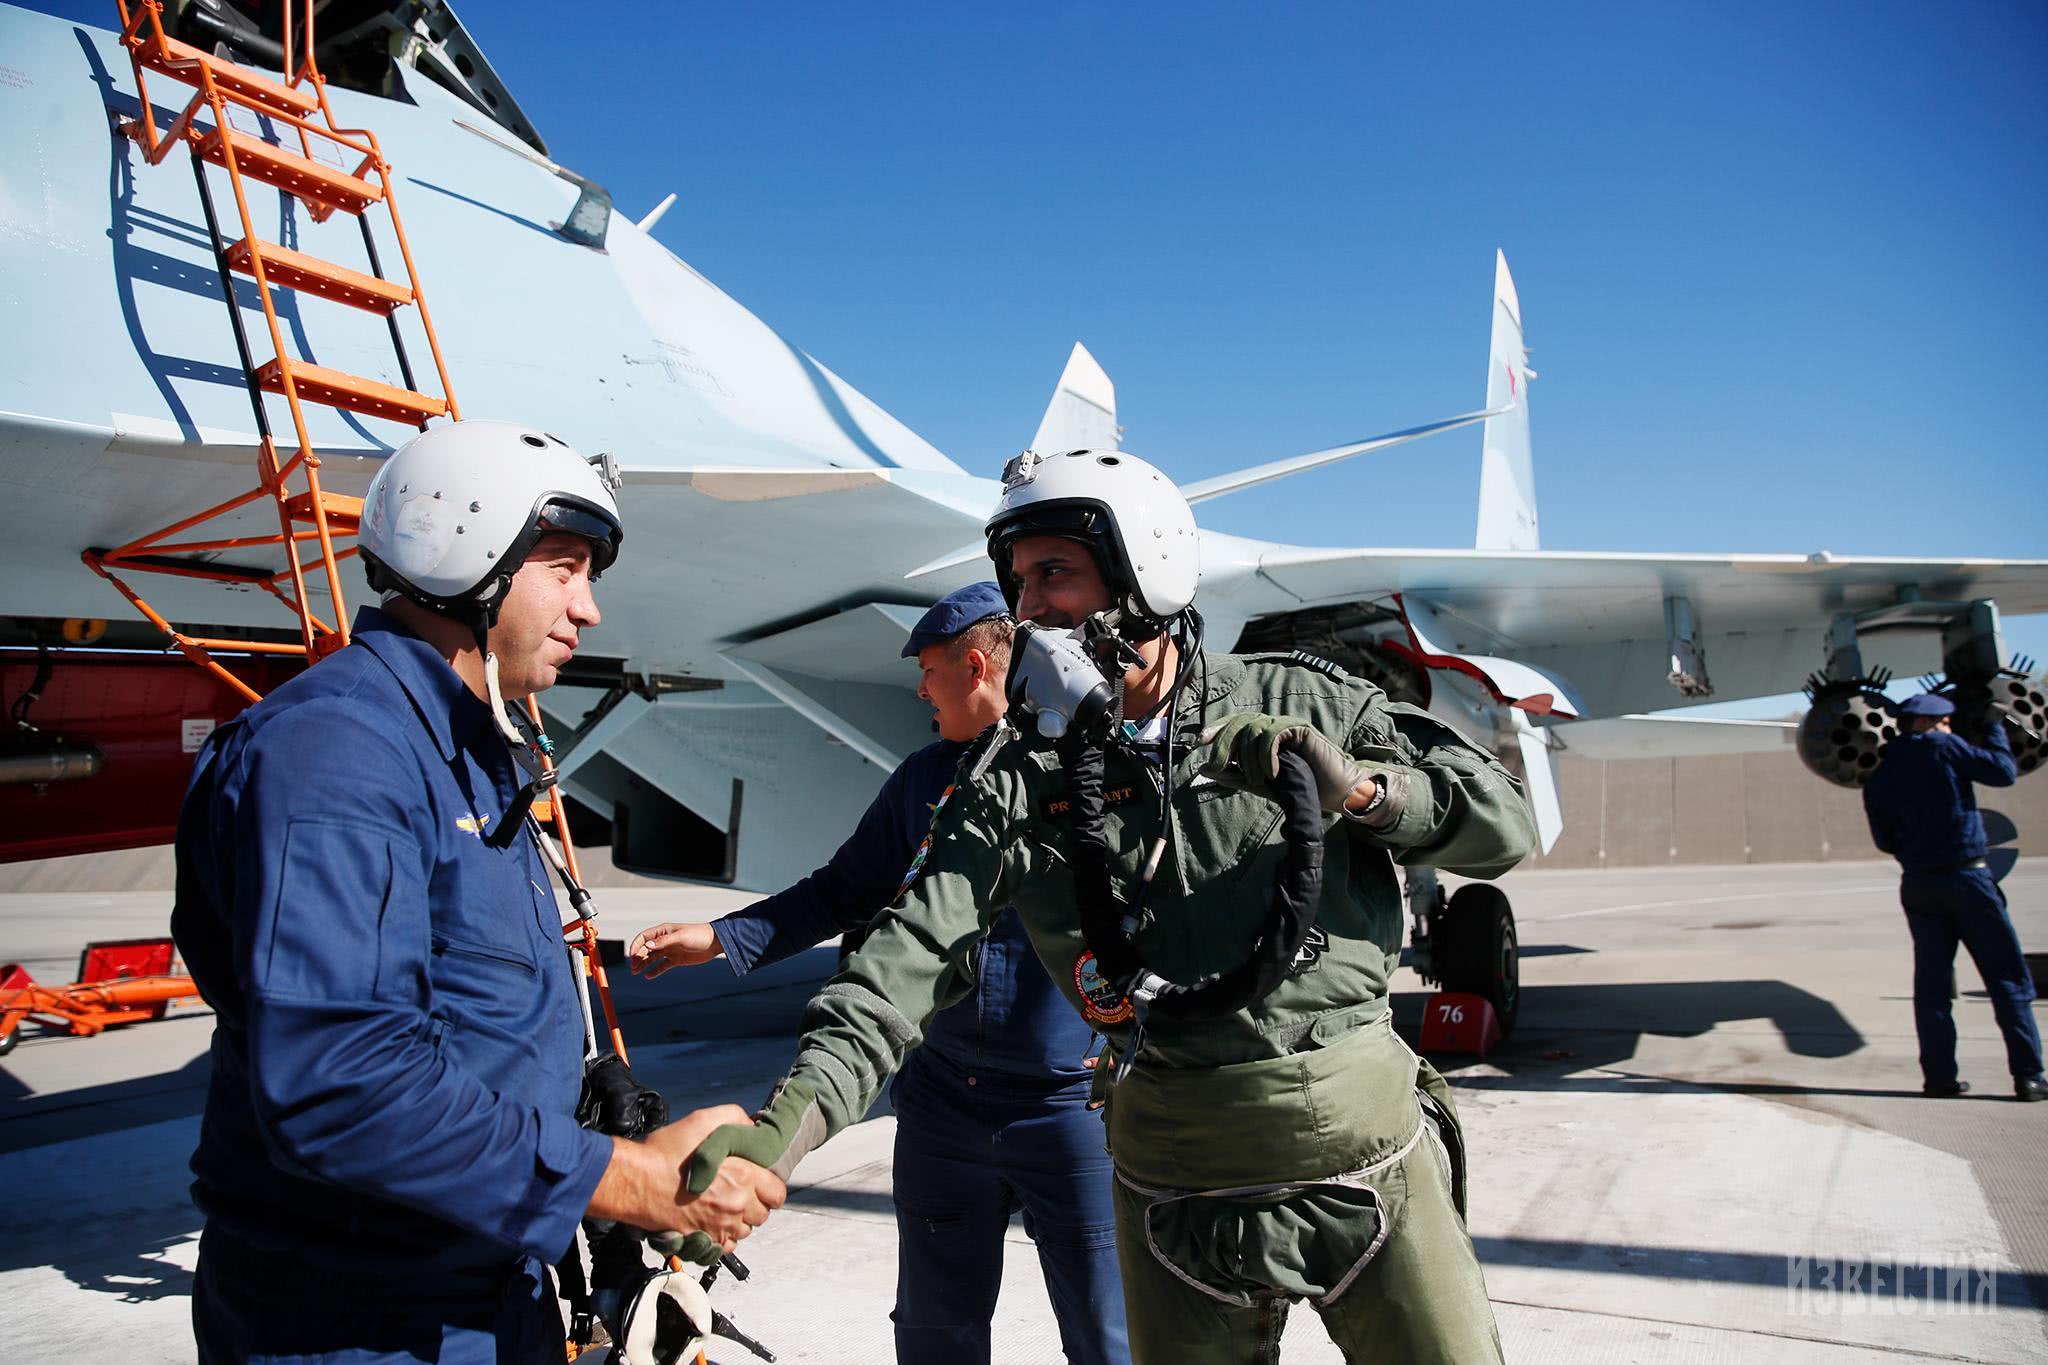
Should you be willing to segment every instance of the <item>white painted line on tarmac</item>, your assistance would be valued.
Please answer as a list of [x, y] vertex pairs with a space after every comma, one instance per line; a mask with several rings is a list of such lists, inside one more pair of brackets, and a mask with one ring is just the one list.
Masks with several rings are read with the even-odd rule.
[[1808, 890], [1787, 890], [1708, 897], [1699, 897], [1624, 904], [1544, 916], [1517, 916], [1518, 921], [1524, 923], [1553, 922], [1644, 910], [1764, 900], [1776, 900], [1850, 894], [1867, 895], [1876, 892], [1897, 892], [1896, 880], [1880, 884]]

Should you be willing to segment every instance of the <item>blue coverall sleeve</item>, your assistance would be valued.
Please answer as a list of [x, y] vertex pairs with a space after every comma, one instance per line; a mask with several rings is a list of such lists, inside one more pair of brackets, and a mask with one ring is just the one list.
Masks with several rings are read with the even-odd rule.
[[1956, 736], [1949, 736], [1943, 747], [1950, 763], [1961, 776], [1979, 784], [1995, 787], [2012, 786], [2016, 781], [2018, 771], [2002, 721], [1995, 721], [1987, 727], [1986, 745], [1974, 745]]
[[734, 973], [743, 975], [754, 968], [775, 963], [837, 935], [863, 928], [896, 898], [914, 851], [914, 840], [903, 817], [905, 768], [900, 766], [888, 777], [851, 835], [820, 868], [787, 889], [716, 921], [712, 928]]
[[235, 807], [236, 875], [231, 915], [238, 978], [246, 995], [251, 1101], [267, 1142], [289, 1169], [408, 1205], [550, 1263], [567, 1247], [610, 1158], [610, 1140], [577, 1126], [573, 1116], [506, 1099], [443, 1057], [431, 1008], [428, 966], [432, 940], [427, 859], [400, 788], [417, 765], [340, 700], [304, 705], [274, 719], [245, 749], [242, 797]]
[[1871, 787], [1867, 785], [1862, 790], [1862, 801], [1873, 842], [1878, 851], [1889, 855], [1897, 852], [1883, 804], [1876, 798]]

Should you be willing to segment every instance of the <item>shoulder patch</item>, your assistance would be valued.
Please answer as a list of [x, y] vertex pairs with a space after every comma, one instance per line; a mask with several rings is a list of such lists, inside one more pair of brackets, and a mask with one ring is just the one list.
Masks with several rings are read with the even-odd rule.
[[1300, 650], [1284, 651], [1248, 652], [1236, 657], [1250, 664], [1280, 665], [1286, 667], [1303, 667], [1333, 679], [1347, 682], [1357, 680], [1338, 664], [1326, 658]]
[[1320, 926], [1312, 924], [1303, 942], [1291, 961], [1287, 974], [1291, 977], [1299, 976], [1317, 968], [1329, 945], [1328, 935]]
[[1304, 651], [1295, 650], [1285, 656], [1287, 661], [1323, 674], [1335, 680], [1347, 680], [1350, 676], [1338, 665], [1331, 661]]

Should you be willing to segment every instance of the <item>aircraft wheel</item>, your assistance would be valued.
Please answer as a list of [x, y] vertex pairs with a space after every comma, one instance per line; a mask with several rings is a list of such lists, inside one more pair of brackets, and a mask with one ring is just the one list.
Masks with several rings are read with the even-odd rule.
[[1440, 946], [1440, 980], [1444, 989], [1481, 995], [1492, 1003], [1504, 1037], [1512, 1035], [1519, 1009], [1519, 939], [1510, 903], [1504, 893], [1491, 884], [1473, 883], [1462, 887], [1450, 897], [1432, 936]]
[[4, 1036], [0, 1036], [0, 1056], [4, 1056], [12, 1052], [20, 1040], [20, 1031], [18, 1026], [8, 1031]]

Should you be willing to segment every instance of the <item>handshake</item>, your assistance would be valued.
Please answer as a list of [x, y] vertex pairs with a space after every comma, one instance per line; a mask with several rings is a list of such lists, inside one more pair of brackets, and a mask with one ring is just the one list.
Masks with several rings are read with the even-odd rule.
[[786, 1199], [784, 1176], [827, 1135], [825, 1121], [809, 1085], [799, 1079], [787, 1078], [756, 1117], [732, 1104], [701, 1109], [671, 1124], [661, 1095], [636, 1081], [617, 1056], [605, 1056], [588, 1062], [576, 1116], [583, 1127], [611, 1136], [612, 1156], [586, 1209], [586, 1220], [625, 1225], [647, 1232], [654, 1250], [709, 1265], [728, 1253]]
[[617, 1056], [605, 1056], [588, 1062], [576, 1116], [581, 1125], [611, 1138], [612, 1156], [588, 1205], [585, 1216], [600, 1223], [623, 1224], [653, 1235], [648, 1240], [659, 1250], [708, 1264], [729, 1252], [786, 1199], [785, 1182], [761, 1164], [732, 1153], [749, 1147], [756, 1121], [735, 1104], [700, 1109], [671, 1124], [660, 1093], [640, 1084]]
[[677, 1250], [688, 1259], [709, 1264], [732, 1250], [786, 1200], [785, 1182], [769, 1170], [740, 1156], [724, 1156], [704, 1179], [702, 1160], [692, 1173], [691, 1159], [711, 1133], [726, 1126], [752, 1127], [754, 1120], [738, 1105], [722, 1105], [695, 1111], [638, 1139], [613, 1136], [613, 1155], [588, 1206], [587, 1217], [622, 1223], [656, 1235], [649, 1240], [661, 1250]]

